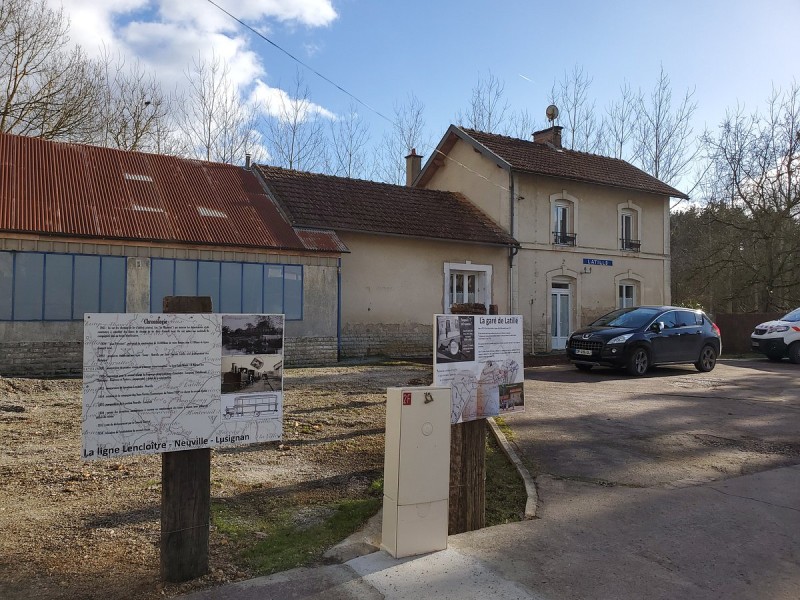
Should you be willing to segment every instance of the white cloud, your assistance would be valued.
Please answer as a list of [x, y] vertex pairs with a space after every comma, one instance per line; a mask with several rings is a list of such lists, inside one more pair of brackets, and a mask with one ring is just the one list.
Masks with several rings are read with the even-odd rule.
[[[47, 0], [56, 11], [63, 5], [65, 14], [70, 18], [70, 37], [72, 42], [81, 45], [90, 56], [99, 56], [104, 50], [132, 59], [139, 59], [144, 66], [155, 73], [167, 91], [186, 86], [185, 73], [199, 57], [205, 61], [215, 57], [228, 63], [232, 82], [242, 89], [252, 89], [252, 100], [270, 100], [273, 107], [280, 101], [293, 102], [286, 93], [263, 82], [265, 71], [262, 60], [254, 48], [260, 47], [260, 42], [252, 45], [252, 35], [242, 29], [240, 25], [209, 2], [198, 0], [192, 2], [168, 0]], [[330, 25], [338, 16], [330, 0], [213, 0], [222, 7], [267, 36], [274, 25], [316, 28]], [[321, 106], [310, 103], [303, 110], [328, 118], [335, 118], [333, 114]], [[308, 44], [307, 52], [318, 51], [317, 47]]]
[[293, 98], [282, 89], [271, 87], [259, 79], [256, 84], [248, 102], [255, 103], [266, 113], [271, 116], [281, 118], [288, 112], [293, 114], [296, 110], [301, 121], [303, 121], [315, 114], [327, 119], [336, 120], [336, 115], [323, 107], [308, 100]]
[[239, 86], [247, 86], [264, 73], [257, 54], [247, 48], [244, 38], [226, 36], [220, 33], [204, 33], [198, 30], [175, 24], [159, 23], [130, 23], [121, 34], [126, 46], [148, 66], [152, 69], [167, 86], [183, 86], [186, 72], [198, 58], [208, 61], [215, 57], [227, 63], [230, 69], [231, 81]]
[[119, 41], [115, 32], [114, 19], [144, 8], [149, 4], [149, 0], [107, 0], [100, 2], [93, 0], [48, 0], [50, 7], [57, 11], [63, 6], [64, 13], [68, 18], [70, 23], [69, 34], [71, 42], [80, 45], [89, 56], [98, 57], [104, 48], [115, 50], [119, 47]]

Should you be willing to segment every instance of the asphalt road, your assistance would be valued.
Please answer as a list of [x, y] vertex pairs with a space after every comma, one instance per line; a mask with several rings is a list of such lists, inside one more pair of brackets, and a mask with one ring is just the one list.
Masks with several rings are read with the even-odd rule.
[[613, 486], [676, 488], [693, 485], [800, 463], [800, 367], [787, 362], [777, 363], [757, 359], [721, 361], [711, 373], [699, 373], [691, 366], [660, 367], [637, 379], [610, 369], [596, 368], [587, 374], [567, 365], [526, 369], [525, 394], [526, 412], [505, 417], [514, 431], [516, 443], [535, 477], [545, 475], [553, 479]]

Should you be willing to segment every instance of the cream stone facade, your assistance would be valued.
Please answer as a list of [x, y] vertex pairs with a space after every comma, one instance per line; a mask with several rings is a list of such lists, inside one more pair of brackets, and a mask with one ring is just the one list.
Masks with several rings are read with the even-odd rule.
[[[539, 174], [515, 168], [500, 156], [452, 127], [439, 146], [446, 157], [429, 161], [417, 183], [427, 188], [460, 192], [490, 216], [519, 242], [520, 248], [510, 268], [507, 261], [504, 267], [512, 287], [503, 310], [524, 315], [528, 352], [535, 353], [563, 349], [570, 332], [623, 305], [670, 304], [669, 194], [660, 193]], [[532, 147], [533, 142], [514, 140]], [[549, 144], [554, 153], [561, 150]]]
[[[341, 258], [341, 341], [343, 357], [378, 355], [399, 356], [429, 355], [431, 351], [433, 335], [432, 322], [434, 314], [448, 312], [455, 301], [467, 301], [484, 304], [488, 308], [492, 303], [504, 307], [508, 302], [508, 251], [506, 247], [462, 243], [446, 240], [410, 239], [406, 237], [340, 231], [339, 236], [350, 251]], [[454, 298], [459, 292], [458, 278], [475, 283], [470, 295]]]

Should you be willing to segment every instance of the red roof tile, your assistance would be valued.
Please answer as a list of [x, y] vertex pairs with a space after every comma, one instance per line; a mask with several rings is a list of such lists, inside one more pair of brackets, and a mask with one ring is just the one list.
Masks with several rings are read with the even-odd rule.
[[516, 241], [486, 215], [460, 194], [443, 191], [430, 190], [289, 170], [270, 166], [256, 165], [276, 199], [284, 208], [294, 226], [332, 229], [339, 231], [354, 231], [515, 246]]
[[308, 232], [298, 235], [266, 193], [254, 173], [237, 166], [83, 145], [61, 143], [0, 133], [0, 230], [55, 235], [154, 241], [306, 251], [341, 252], [345, 245], [329, 232], [312, 235]]
[[452, 127], [451, 129], [457, 136], [459, 130], [519, 171], [604, 185], [680, 198], [689, 198], [686, 194], [670, 186], [623, 160], [565, 149], [558, 149], [546, 144], [462, 128]]

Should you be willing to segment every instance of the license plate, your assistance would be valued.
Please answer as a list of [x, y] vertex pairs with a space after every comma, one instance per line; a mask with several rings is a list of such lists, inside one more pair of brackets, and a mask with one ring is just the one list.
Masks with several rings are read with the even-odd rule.
[[758, 350], [760, 346], [759, 347], [759, 342], [752, 342], [752, 349], [754, 350]]
[[592, 351], [587, 349], [575, 349], [574, 352], [578, 355], [583, 355], [590, 356], [592, 355]]

